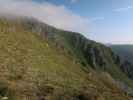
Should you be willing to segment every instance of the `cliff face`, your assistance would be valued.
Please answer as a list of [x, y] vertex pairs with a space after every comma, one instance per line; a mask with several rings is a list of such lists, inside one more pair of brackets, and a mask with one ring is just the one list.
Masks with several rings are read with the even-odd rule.
[[[108, 72], [113, 73], [114, 71], [119, 70], [119, 72], [120, 72], [124, 71], [122, 70], [122, 66], [128, 66], [126, 67], [132, 66], [131, 64], [127, 63], [125, 62], [127, 61], [122, 61], [120, 57], [115, 54], [111, 49], [112, 48], [107, 47], [104, 45], [88, 39], [81, 35], [76, 33], [70, 33], [64, 32], [62, 36], [64, 37], [64, 41], [68, 44], [71, 49], [80, 60], [81, 62], [82, 60], [81, 64], [82, 63], [87, 66], [87, 65], [91, 65], [92, 68], [96, 70], [110, 71]], [[85, 59], [80, 59], [80, 58], [84, 58]], [[119, 74], [117, 73], [116, 73], [117, 75]], [[112, 70], [113, 72], [111, 72]]]
[[132, 98], [127, 94], [129, 90], [121, 87], [126, 85], [119, 86], [120, 82], [121, 82], [132, 88], [132, 80], [130, 80], [130, 76], [128, 79], [127, 73], [121, 70], [120, 63], [120, 59], [112, 52], [110, 48], [108, 48], [103, 45], [87, 39], [83, 36], [77, 33], [69, 32], [60, 30], [40, 22], [34, 19], [28, 18], [15, 18], [11, 19], [5, 18], [0, 18], [0, 70], [0, 99], [19, 100], [80, 100], [129, 100]]
[[121, 59], [121, 67], [122, 71], [126, 73], [132, 80], [133, 78], [133, 62], [132, 64], [133, 60], [133, 46], [131, 45], [112, 45], [110, 46], [111, 48], [115, 53], [115, 54], [119, 55], [119, 56]]

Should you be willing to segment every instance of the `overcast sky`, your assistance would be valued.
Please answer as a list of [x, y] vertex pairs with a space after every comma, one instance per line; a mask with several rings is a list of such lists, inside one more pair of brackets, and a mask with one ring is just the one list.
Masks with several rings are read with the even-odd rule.
[[84, 35], [91, 39], [93, 39], [100, 42], [107, 43], [114, 43], [119, 44], [117, 43], [126, 44], [133, 44], [133, 0], [0, 0], [0, 14], [4, 13], [8, 13], [27, 16], [31, 16], [36, 18], [46, 23], [62, 29], [78, 32], [79, 32]]

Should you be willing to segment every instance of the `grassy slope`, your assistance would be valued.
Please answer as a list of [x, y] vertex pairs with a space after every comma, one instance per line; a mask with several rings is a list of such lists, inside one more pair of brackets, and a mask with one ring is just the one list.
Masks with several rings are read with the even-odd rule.
[[[46, 40], [43, 40], [34, 33], [28, 30], [25, 30], [20, 21], [14, 22], [5, 19], [1, 19], [0, 22], [0, 72], [0, 92], [1, 96], [8, 96], [10, 100], [27, 100], [26, 98], [30, 98], [28, 100], [35, 100], [40, 99], [45, 97], [48, 100], [71, 100], [75, 98], [75, 99], [80, 100], [128, 100], [129, 98], [122, 93], [117, 87], [112, 84], [110, 80], [107, 80], [106, 74], [102, 75], [96, 73], [90, 72], [90, 74], [87, 73], [82, 70], [82, 66], [78, 63], [75, 62], [75, 57], [69, 55], [64, 51], [60, 50], [60, 49], [55, 47], [52, 43]], [[98, 98], [99, 99], [94, 99], [94, 98]]]
[[[126, 75], [127, 74], [125, 74], [121, 71], [120, 66], [115, 64], [114, 62], [115, 62], [114, 58], [112, 57], [112, 53], [111, 49], [106, 47], [103, 45], [90, 40], [88, 40], [84, 37], [78, 34], [74, 33], [68, 34], [70, 33], [65, 32], [61, 33], [61, 36], [64, 37], [64, 41], [65, 41], [67, 45], [70, 49], [72, 52], [73, 55], [74, 53], [76, 57], [78, 57], [80, 62], [82, 63], [82, 62], [86, 63], [90, 60], [87, 58], [85, 58], [85, 55], [89, 55], [90, 54], [85, 54], [85, 52], [84, 48], [87, 47], [88, 44], [89, 48], [98, 49], [99, 49], [99, 50], [101, 54], [100, 56], [103, 58], [99, 58], [104, 60], [105, 63], [106, 61], [106, 65], [102, 67], [97, 65], [95, 66], [92, 67], [91, 65], [92, 68], [95, 67], [95, 68], [97, 71], [104, 70], [104, 71], [109, 73], [117, 80], [122, 81], [129, 85], [129, 86], [133, 88], [133, 81], [129, 79]], [[98, 57], [98, 55], [95, 56]], [[86, 65], [88, 66], [87, 63]], [[75, 36], [76, 35], [78, 36]], [[89, 52], [89, 49], [88, 50]], [[90, 63], [89, 64], [90, 66]]]

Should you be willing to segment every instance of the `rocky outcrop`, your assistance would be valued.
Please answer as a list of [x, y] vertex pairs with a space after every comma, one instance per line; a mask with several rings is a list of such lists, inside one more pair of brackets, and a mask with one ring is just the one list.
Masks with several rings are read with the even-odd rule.
[[128, 75], [128, 77], [132, 79], [133, 81], [133, 66], [130, 62], [126, 61], [120, 66], [120, 67], [122, 71]]

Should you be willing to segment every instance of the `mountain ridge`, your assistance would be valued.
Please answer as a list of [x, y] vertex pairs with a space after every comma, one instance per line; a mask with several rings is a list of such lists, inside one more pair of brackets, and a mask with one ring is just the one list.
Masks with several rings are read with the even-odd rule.
[[[8, 97], [11, 100], [27, 100], [27, 98], [30, 100], [91, 100], [131, 100], [131, 99], [128, 87], [132, 87], [132, 81], [119, 67], [119, 61], [117, 61], [117, 56], [112, 53], [111, 49], [106, 47], [103, 45], [95, 42], [86, 38], [78, 33], [59, 30], [48, 25], [40, 22], [36, 20], [27, 18], [17, 20], [5, 19], [0, 18], [0, 38], [1, 36], [0, 45], [0, 55], [1, 53], [0, 62], [0, 67], [2, 70], [0, 74], [0, 98]], [[128, 86], [125, 85], [119, 87], [119, 83], [116, 83], [116, 80], [120, 82], [124, 82]]]

